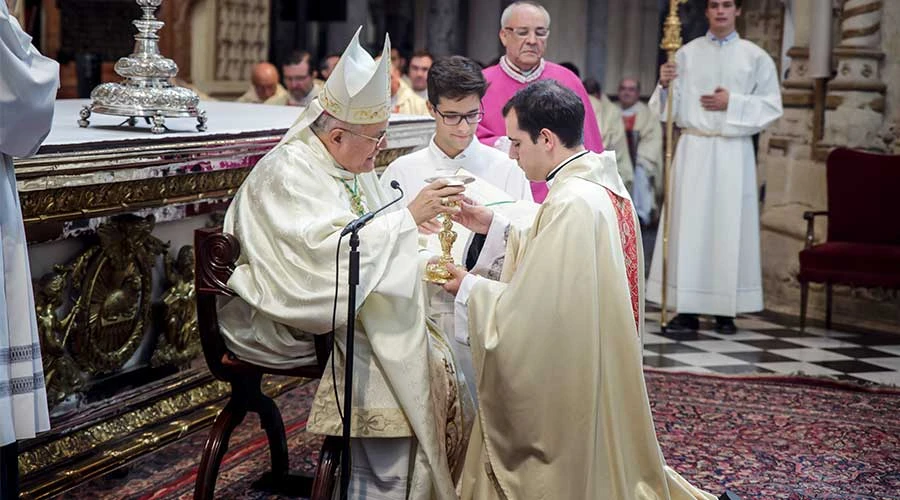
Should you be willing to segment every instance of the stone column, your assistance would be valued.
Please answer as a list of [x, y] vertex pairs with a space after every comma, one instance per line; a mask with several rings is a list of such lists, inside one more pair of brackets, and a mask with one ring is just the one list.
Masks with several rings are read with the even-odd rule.
[[498, 34], [500, 30], [500, 16], [502, 8], [500, 0], [480, 0], [476, 2], [470, 2], [468, 16], [467, 55], [475, 60], [486, 64], [500, 55], [503, 51]]
[[[584, 72], [586, 77], [594, 77], [602, 85], [604, 81], [607, 62], [608, 31], [599, 29], [592, 29], [590, 27], [605, 26], [608, 18], [608, 0], [588, 1], [587, 12], [587, 23], [589, 27], [587, 31], [586, 63]], [[608, 90], [604, 88], [604, 93]]]
[[550, 32], [545, 57], [549, 60], [557, 63], [569, 61], [575, 64], [583, 74], [585, 67], [585, 59], [589, 28], [586, 17], [588, 0], [554, 0], [540, 2], [548, 11], [551, 17]]
[[414, 45], [417, 49], [427, 47], [428, 15], [428, 8], [429, 0], [415, 0], [413, 17], [414, 21]]
[[328, 24], [326, 53], [339, 52], [343, 51], [358, 28], [363, 25], [360, 42], [365, 46], [371, 44], [374, 51], [381, 51], [383, 39], [378, 40], [374, 31], [369, 24], [368, 15], [369, 9], [368, 0], [347, 0], [347, 20], [342, 22], [332, 22]]
[[427, 50], [437, 57], [462, 53], [460, 31], [460, 0], [430, 0], [428, 13]]
[[886, 57], [881, 47], [882, 0], [847, 0], [842, 9], [840, 29], [840, 43], [833, 52], [837, 60], [837, 75], [828, 83], [828, 109], [826, 113], [825, 136], [823, 142], [826, 147], [841, 146], [879, 150], [886, 149], [880, 133], [884, 121], [886, 84], [881, 80], [881, 65]]
[[794, 26], [794, 45], [788, 49], [787, 54], [790, 59], [790, 65], [787, 69], [787, 75], [783, 82], [784, 125], [794, 125], [795, 130], [787, 131], [782, 130], [782, 135], [792, 136], [796, 139], [804, 138], [812, 133], [806, 128], [811, 126], [814, 81], [809, 75], [809, 25], [810, 9], [809, 0], [795, 0], [793, 16]]
[[[757, 159], [760, 178], [765, 180], [766, 195], [760, 216], [763, 282], [766, 309], [798, 315], [800, 294], [796, 276], [799, 269], [798, 252], [804, 247], [805, 225], [802, 215], [805, 210], [824, 210], [826, 205], [825, 190], [825, 172], [822, 164], [812, 158], [813, 81], [809, 75], [809, 59], [810, 7], [809, 0], [794, 0], [792, 14], [794, 41], [787, 53], [791, 59], [786, 78], [782, 81], [783, 117], [761, 134]], [[811, 317], [817, 309], [818, 296], [814, 294], [811, 303]], [[823, 224], [817, 228], [817, 234], [824, 234], [824, 223], [817, 221]]]
[[[659, 27], [660, 11], [658, 2], [651, 0], [609, 0], [606, 6], [605, 35], [605, 63], [602, 82], [604, 93], [614, 94], [617, 90], [620, 81], [624, 76], [637, 78], [645, 95], [649, 95], [656, 84], [658, 63]], [[596, 27], [589, 27], [589, 33], [595, 30], [603, 34], [603, 30], [596, 30]], [[667, 12], [667, 7], [662, 11]]]

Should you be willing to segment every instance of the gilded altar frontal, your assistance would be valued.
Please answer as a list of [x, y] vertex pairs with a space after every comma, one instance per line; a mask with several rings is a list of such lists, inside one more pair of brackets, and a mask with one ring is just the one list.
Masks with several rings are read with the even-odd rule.
[[900, 233], [893, 202], [900, 194], [900, 2], [870, 0], [0, 0], [0, 498], [359, 498], [447, 499], [666, 498], [895, 498], [900, 374]]

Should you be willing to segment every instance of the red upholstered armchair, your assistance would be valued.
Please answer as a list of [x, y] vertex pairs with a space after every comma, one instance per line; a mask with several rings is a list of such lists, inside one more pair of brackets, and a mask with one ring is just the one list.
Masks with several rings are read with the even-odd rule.
[[[799, 253], [800, 269], [798, 276], [801, 286], [801, 331], [805, 326], [809, 282], [825, 283], [826, 293], [826, 328], [831, 328], [832, 284], [839, 284], [861, 287], [900, 289], [900, 190], [900, 156], [883, 155], [842, 148], [830, 152], [826, 167], [828, 212], [806, 211], [803, 216], [808, 223], [805, 249]], [[828, 228], [826, 242], [814, 246], [814, 218], [820, 215], [828, 215]]]

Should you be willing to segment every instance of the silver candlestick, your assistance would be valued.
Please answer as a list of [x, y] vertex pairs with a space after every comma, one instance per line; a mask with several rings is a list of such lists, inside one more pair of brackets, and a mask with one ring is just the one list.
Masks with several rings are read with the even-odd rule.
[[161, 55], [159, 51], [157, 31], [163, 27], [164, 23], [156, 19], [154, 13], [163, 0], [135, 0], [144, 13], [142, 17], [132, 22], [139, 32], [135, 35], [134, 53], [118, 60], [115, 66], [116, 73], [125, 79], [122, 83], [105, 83], [98, 86], [91, 92], [91, 103], [80, 110], [79, 127], [88, 127], [91, 113], [96, 113], [128, 117], [128, 124], [134, 126], [139, 116], [152, 122], [151, 132], [157, 134], [165, 132], [165, 118], [197, 118], [197, 131], [206, 131], [207, 114], [198, 108], [199, 98], [195, 92], [190, 89], [173, 85], [172, 81], [179, 69], [174, 61]]

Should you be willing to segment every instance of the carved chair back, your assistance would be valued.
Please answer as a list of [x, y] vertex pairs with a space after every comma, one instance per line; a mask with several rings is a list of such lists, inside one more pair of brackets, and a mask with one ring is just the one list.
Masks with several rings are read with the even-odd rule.
[[240, 243], [233, 235], [221, 232], [221, 228], [203, 228], [195, 230], [195, 283], [197, 302], [198, 329], [205, 359], [212, 374], [219, 379], [229, 381], [236, 376], [240, 376], [248, 366], [269, 373], [316, 378], [321, 378], [330, 355], [332, 343], [332, 334], [314, 336], [317, 364], [284, 370], [272, 369], [237, 361], [244, 370], [235, 369], [237, 364], [226, 363], [222, 360], [236, 359], [228, 350], [220, 331], [217, 313], [217, 298], [236, 295], [226, 284], [234, 270], [241, 252]]

